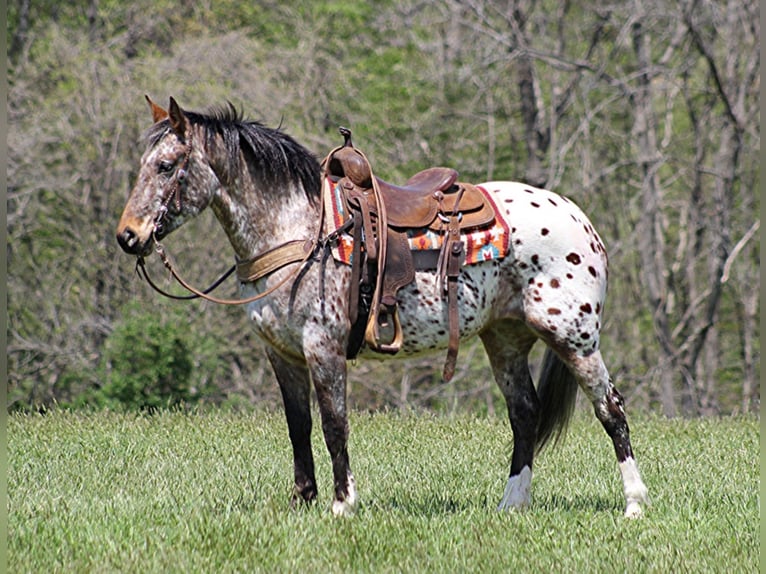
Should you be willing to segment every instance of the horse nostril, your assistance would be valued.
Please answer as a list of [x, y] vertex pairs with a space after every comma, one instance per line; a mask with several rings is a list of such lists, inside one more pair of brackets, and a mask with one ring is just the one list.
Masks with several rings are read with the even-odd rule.
[[134, 254], [137, 252], [138, 240], [137, 234], [130, 228], [126, 228], [117, 234], [117, 240], [122, 249], [129, 254]]

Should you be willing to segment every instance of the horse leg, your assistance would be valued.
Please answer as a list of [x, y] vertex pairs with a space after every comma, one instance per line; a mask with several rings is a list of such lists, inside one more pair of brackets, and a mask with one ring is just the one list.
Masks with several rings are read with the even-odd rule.
[[564, 361], [570, 369], [592, 404], [596, 415], [613, 443], [621, 474], [626, 502], [625, 517], [636, 517], [642, 514], [642, 504], [649, 504], [648, 491], [641, 478], [632, 450], [622, 396], [618, 392], [613, 383], [599, 351], [585, 357], [575, 355]]
[[487, 353], [495, 379], [505, 398], [509, 418], [513, 433], [513, 451], [509, 477], [498, 510], [521, 509], [528, 507], [530, 503], [532, 471], [537, 432], [540, 416], [540, 405], [528, 367], [527, 356], [536, 339], [523, 325], [514, 321], [506, 321], [493, 326], [482, 333], [481, 338]]
[[333, 472], [335, 493], [332, 508], [333, 514], [337, 516], [349, 515], [354, 512], [357, 500], [355, 481], [350, 469], [347, 445], [349, 429], [346, 407], [346, 363], [345, 350], [336, 342], [318, 337], [309, 347], [304, 349], [317, 396], [325, 442], [331, 458]]
[[291, 504], [295, 506], [299, 501], [311, 502], [317, 497], [317, 491], [314, 463], [311, 446], [311, 438], [312, 420], [310, 406], [310, 380], [308, 371], [305, 365], [289, 362], [276, 353], [273, 349], [268, 349], [267, 354], [279, 384], [284, 404], [289, 433], [293, 451], [294, 467], [294, 487]]

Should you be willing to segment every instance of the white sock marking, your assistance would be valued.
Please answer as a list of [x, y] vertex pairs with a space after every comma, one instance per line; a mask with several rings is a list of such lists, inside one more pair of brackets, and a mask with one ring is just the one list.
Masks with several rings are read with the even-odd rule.
[[354, 476], [349, 471], [346, 484], [347, 488], [347, 497], [343, 500], [334, 500], [332, 504], [332, 513], [336, 516], [349, 516], [353, 515], [356, 509], [357, 501], [357, 495]]
[[626, 503], [625, 517], [632, 518], [641, 516], [642, 512], [642, 504], [649, 504], [648, 490], [641, 478], [635, 460], [631, 457], [619, 464], [620, 471], [622, 476]]
[[507, 482], [503, 496], [498, 506], [499, 511], [514, 509], [520, 510], [529, 506], [531, 498], [531, 488], [532, 472], [530, 467], [524, 466], [519, 474], [510, 477]]

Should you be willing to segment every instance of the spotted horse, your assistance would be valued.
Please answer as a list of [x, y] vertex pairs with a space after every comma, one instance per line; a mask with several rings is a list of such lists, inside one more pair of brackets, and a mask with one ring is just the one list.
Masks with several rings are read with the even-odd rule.
[[[120, 246], [140, 263], [155, 250], [170, 265], [160, 240], [210, 206], [226, 233], [240, 267], [248, 270], [246, 276], [238, 272], [239, 302], [243, 302], [266, 351], [281, 389], [294, 459], [294, 503], [316, 499], [317, 485], [310, 441], [312, 422], [310, 395], [314, 387], [334, 480], [333, 514], [351, 515], [359, 502], [349, 462], [346, 384], [347, 352], [351, 328], [348, 301], [352, 268], [328, 255], [339, 234], [333, 233], [321, 199], [323, 171], [315, 156], [286, 133], [243, 118], [230, 106], [201, 113], [182, 110], [172, 97], [166, 110], [148, 99], [154, 117], [136, 181], [115, 232]], [[508, 480], [499, 504], [499, 510], [522, 509], [530, 505], [533, 458], [541, 447], [566, 429], [578, 387], [583, 390], [614, 446], [623, 483], [627, 517], [640, 516], [649, 499], [631, 448], [622, 398], [613, 384], [598, 347], [607, 283], [607, 256], [601, 239], [584, 213], [574, 203], [560, 195], [517, 182], [493, 181], [480, 184], [509, 224], [509, 252], [506, 257], [464, 266], [456, 281], [460, 341], [478, 335], [484, 345], [497, 383], [505, 399], [513, 435], [513, 451]], [[396, 293], [403, 340], [397, 358], [448, 348], [448, 299], [436, 271], [418, 270], [413, 280]], [[537, 339], [547, 345], [537, 388], [530, 375], [527, 356]], [[172, 268], [174, 275], [194, 293], [205, 294], [188, 285]], [[359, 357], [376, 354], [366, 346]]]

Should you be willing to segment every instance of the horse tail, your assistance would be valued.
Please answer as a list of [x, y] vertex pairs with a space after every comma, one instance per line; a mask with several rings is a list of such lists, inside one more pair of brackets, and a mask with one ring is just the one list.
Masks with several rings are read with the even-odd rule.
[[565, 433], [574, 409], [578, 386], [576, 379], [568, 368], [555, 353], [548, 348], [545, 352], [538, 385], [537, 392], [541, 407], [540, 418], [537, 435], [536, 449], [538, 453], [552, 438], [554, 446]]

